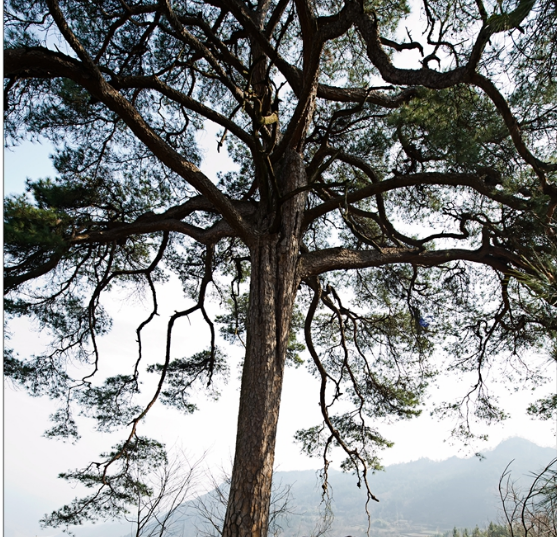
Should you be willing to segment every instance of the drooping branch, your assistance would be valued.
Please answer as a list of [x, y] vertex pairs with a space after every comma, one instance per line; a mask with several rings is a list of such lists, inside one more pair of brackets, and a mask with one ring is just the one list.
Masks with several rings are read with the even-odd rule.
[[94, 266], [94, 272], [97, 279], [97, 284], [89, 300], [87, 307], [87, 319], [91, 343], [93, 347], [94, 365], [93, 371], [82, 378], [82, 383], [88, 383], [88, 379], [92, 378], [98, 371], [99, 353], [96, 334], [97, 324], [96, 318], [99, 305], [99, 299], [102, 292], [112, 279], [111, 275], [116, 249], [116, 242], [107, 244], [107, 258], [103, 272], [100, 276], [98, 273], [98, 268], [104, 260], [105, 255], [101, 256], [97, 263]]
[[346, 443], [341, 434], [335, 426], [329, 414], [329, 406], [326, 400], [326, 392], [328, 380], [332, 380], [337, 387], [338, 394], [338, 384], [327, 371], [322, 362], [314, 346], [311, 332], [312, 324], [318, 305], [323, 299], [321, 285], [318, 278], [312, 278], [307, 281], [314, 294], [305, 320], [304, 331], [306, 344], [320, 377], [320, 407], [324, 422], [329, 432], [329, 437], [325, 444], [323, 449], [325, 489], [327, 481], [327, 471], [329, 464], [327, 454], [333, 440], [338, 444], [352, 461], [359, 480], [359, 487], [362, 480], [367, 492], [366, 510], [369, 500], [380, 501], [372, 494], [367, 478], [368, 467], [365, 460], [356, 448], [352, 448]]
[[139, 423], [143, 420], [160, 396], [170, 367], [172, 338], [173, 329], [177, 320], [191, 314], [196, 311], [201, 310], [211, 329], [211, 355], [209, 361], [209, 378], [212, 374], [215, 360], [215, 347], [214, 328], [205, 311], [205, 303], [207, 287], [212, 280], [213, 246], [209, 245], [206, 250], [205, 268], [196, 304], [186, 310], [175, 312], [169, 319], [167, 326], [165, 357], [164, 363], [159, 368], [159, 377], [156, 389], [152, 397], [130, 424], [130, 433], [119, 449], [108, 459], [101, 463], [95, 463], [98, 468], [102, 468], [101, 477], [101, 485], [91, 500], [93, 504], [106, 487], [110, 487], [110, 481], [108, 477], [108, 470], [119, 460], [125, 456], [137, 437], [137, 430]]
[[152, 274], [162, 260], [169, 243], [169, 232], [164, 232], [160, 246], [156, 255], [150, 265], [146, 269], [128, 270], [120, 270], [112, 272], [111, 279], [118, 277], [136, 275], [143, 275], [146, 279], [150, 289], [153, 302], [153, 307], [151, 312], [147, 318], [139, 324], [136, 330], [137, 341], [138, 345], [138, 356], [134, 368], [134, 373], [133, 378], [137, 380], [139, 365], [142, 359], [142, 343], [141, 334], [143, 330], [154, 318], [158, 313], [158, 305], [156, 289], [153, 281]]
[[14, 276], [10, 276], [9, 274], [4, 274], [4, 294], [11, 292], [24, 283], [35, 279], [46, 274], [57, 267], [59, 263], [63, 258], [65, 252], [58, 252], [50, 256], [48, 260], [37, 267], [32, 269], [25, 273]]

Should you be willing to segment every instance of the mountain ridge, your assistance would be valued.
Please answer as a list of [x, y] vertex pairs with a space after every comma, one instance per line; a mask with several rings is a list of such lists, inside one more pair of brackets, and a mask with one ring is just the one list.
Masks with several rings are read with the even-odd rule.
[[[511, 437], [490, 450], [483, 451], [480, 457], [461, 458], [456, 456], [440, 461], [425, 458], [386, 466], [384, 470], [370, 476], [370, 487], [381, 502], [370, 505], [370, 537], [410, 536], [414, 537], [441, 534], [455, 527], [463, 528], [484, 527], [500, 518], [497, 490], [499, 479], [508, 464], [514, 459], [510, 467], [513, 479], [524, 487], [532, 472], [541, 471], [557, 453], [554, 448], [541, 447], [528, 440], [518, 437]], [[295, 512], [282, 521], [284, 537], [297, 537], [310, 536], [323, 515], [323, 507], [320, 503], [321, 487], [315, 470], [276, 471], [275, 480], [291, 487], [291, 503]], [[366, 499], [365, 492], [357, 487], [355, 476], [334, 470], [329, 470], [329, 483], [332, 491], [334, 519], [332, 526], [326, 534], [332, 537], [365, 537], [368, 523], [364, 508]], [[111, 523], [75, 529], [76, 537], [122, 537], [130, 535], [129, 524]], [[179, 534], [185, 537], [197, 537], [204, 522], [192, 514], [192, 502], [187, 502], [184, 507]]]

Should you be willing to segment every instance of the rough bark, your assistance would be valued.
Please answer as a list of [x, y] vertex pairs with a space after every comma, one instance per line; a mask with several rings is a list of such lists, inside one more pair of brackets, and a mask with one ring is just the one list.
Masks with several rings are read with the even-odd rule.
[[[299, 282], [298, 268], [300, 232], [306, 195], [302, 193], [289, 199], [280, 206], [280, 226], [278, 232], [259, 237], [251, 248], [251, 278], [246, 350], [242, 381], [235, 456], [230, 493], [222, 537], [263, 537], [267, 536], [276, 435], [287, 346], [295, 297]], [[286, 155], [281, 175], [281, 183], [286, 193], [306, 183], [306, 178], [301, 156], [290, 150]], [[274, 215], [263, 215], [262, 218], [274, 218]]]

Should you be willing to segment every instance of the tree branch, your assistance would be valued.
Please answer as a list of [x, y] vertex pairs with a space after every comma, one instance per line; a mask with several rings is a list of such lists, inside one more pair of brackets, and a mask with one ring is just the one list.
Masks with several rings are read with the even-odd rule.
[[519, 125], [510, 108], [507, 102], [503, 96], [492, 81], [480, 74], [474, 73], [471, 79], [471, 83], [483, 90], [494, 104], [500, 113], [506, 125], [515, 146], [521, 157], [534, 169], [541, 181], [544, 192], [556, 200], [557, 196], [557, 187], [547, 183], [544, 172], [557, 170], [557, 164], [551, 164], [543, 162], [534, 156], [529, 150], [523, 140]]
[[[305, 212], [304, 222], [306, 226], [316, 219], [348, 203], [353, 203], [384, 192], [406, 187], [426, 184], [431, 185], [464, 186], [472, 188], [486, 197], [518, 210], [528, 210], [528, 202], [520, 198], [506, 194], [501, 193], [485, 184], [480, 174], [427, 172], [421, 173], [395, 176], [394, 178], [373, 183], [356, 191], [349, 193], [345, 196], [339, 196], [332, 198]], [[377, 177], [371, 167], [364, 160], [345, 154], [339, 153], [337, 158], [362, 170], [370, 179], [375, 181]]]
[[233, 229], [226, 221], [220, 220], [209, 228], [205, 229], [197, 227], [175, 219], [156, 219], [158, 220], [143, 222], [136, 222], [128, 224], [123, 223], [116, 228], [102, 231], [95, 231], [78, 235], [71, 240], [72, 244], [93, 243], [106, 243], [124, 239], [131, 236], [161, 232], [177, 232], [186, 235], [203, 244], [208, 244], [213, 243], [224, 237], [232, 237], [237, 235]]
[[111, 85], [102, 78], [94, 79], [91, 72], [80, 62], [61, 53], [55, 53], [43, 47], [9, 49], [4, 52], [4, 77], [14, 76], [43, 78], [62, 77], [71, 79], [80, 85], [119, 116], [131, 130], [157, 157], [164, 164], [187, 181], [213, 203], [215, 207], [246, 243], [250, 243], [252, 232], [250, 227], [228, 197], [219, 190], [195, 165], [184, 158], [161, 138], [147, 123], [131, 103]]
[[120, 77], [115, 75], [111, 80], [111, 84], [117, 89], [125, 89], [134, 88], [151, 89], [157, 91], [171, 100], [223, 127], [232, 133], [249, 147], [251, 151], [255, 151], [255, 145], [252, 137], [235, 123], [225, 116], [210, 108], [193, 98], [173, 88], [156, 76], [132, 76]]
[[378, 267], [398, 263], [427, 266], [436, 266], [452, 261], [461, 260], [488, 265], [499, 271], [506, 272], [510, 263], [523, 267], [519, 258], [503, 249], [496, 249], [492, 247], [483, 247], [477, 250], [452, 249], [433, 251], [420, 251], [416, 249], [400, 248], [383, 248], [380, 252], [376, 250], [355, 250], [344, 248], [331, 248], [302, 254], [299, 263], [299, 273], [301, 278], [318, 275], [329, 271]]

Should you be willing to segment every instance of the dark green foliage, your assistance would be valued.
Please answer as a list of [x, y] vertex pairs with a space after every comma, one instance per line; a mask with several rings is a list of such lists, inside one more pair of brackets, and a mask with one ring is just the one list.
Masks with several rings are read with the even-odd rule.
[[498, 115], [494, 105], [485, 97], [480, 95], [467, 86], [458, 86], [450, 89], [439, 91], [422, 90], [420, 97], [403, 106], [389, 118], [389, 122], [396, 128], [396, 135], [408, 160], [407, 166], [418, 170], [425, 163], [442, 162], [453, 170], [475, 172], [479, 162], [484, 169], [492, 168], [494, 174], [510, 171], [511, 161], [514, 152], [503, 122]]
[[[164, 445], [151, 439], [135, 436], [128, 442], [114, 446], [112, 451], [101, 455], [104, 461], [91, 463], [87, 469], [60, 474], [61, 478], [81, 485], [88, 489], [97, 489], [89, 496], [75, 500], [71, 503], [43, 518], [42, 523], [46, 526], [64, 526], [102, 519], [115, 519], [127, 513], [130, 505], [136, 503], [139, 496], [148, 496], [152, 492], [146, 480], [149, 473], [166, 462], [167, 458]], [[111, 462], [110, 472], [107, 472], [107, 462]]]
[[141, 406], [132, 404], [133, 396], [139, 392], [137, 379], [128, 375], [118, 375], [106, 379], [101, 387], [86, 386], [76, 394], [77, 403], [83, 409], [82, 413], [97, 420], [97, 426], [99, 431], [108, 431], [128, 425], [142, 410]]
[[[373, 471], [382, 469], [377, 451], [390, 447], [394, 444], [388, 441], [375, 430], [365, 425], [364, 421], [358, 418], [357, 412], [332, 416], [330, 421], [339, 433], [342, 440], [352, 448], [358, 449], [359, 453], [365, 460], [368, 470]], [[313, 427], [308, 429], [298, 431], [295, 435], [295, 439], [300, 445], [302, 450], [310, 456], [321, 456], [328, 453], [333, 447], [341, 447], [337, 439], [330, 440], [327, 430], [323, 427]], [[341, 464], [342, 470], [359, 473], [359, 469], [354, 460], [348, 457]], [[358, 480], [358, 487], [362, 487], [362, 482]]]
[[534, 403], [528, 407], [528, 413], [536, 416], [542, 419], [546, 420], [553, 419], [555, 411], [557, 407], [557, 395], [553, 395], [547, 398], [541, 399]]
[[223, 354], [219, 349], [215, 349], [198, 353], [187, 359], [175, 359], [166, 366], [159, 364], [148, 366], [147, 371], [152, 373], [166, 371], [166, 382], [161, 393], [161, 402], [166, 405], [173, 406], [182, 411], [188, 413], [194, 412], [197, 408], [195, 404], [189, 403], [193, 386], [206, 387], [208, 395], [216, 399], [220, 395], [215, 387], [214, 378], [219, 375], [227, 376], [229, 370]]

